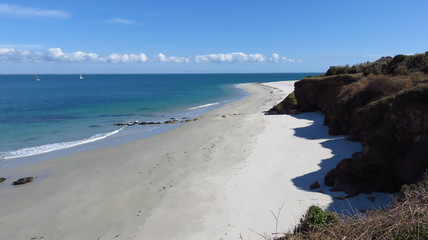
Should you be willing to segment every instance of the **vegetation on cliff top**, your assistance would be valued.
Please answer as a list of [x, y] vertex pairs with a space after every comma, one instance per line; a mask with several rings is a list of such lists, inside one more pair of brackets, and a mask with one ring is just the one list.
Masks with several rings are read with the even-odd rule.
[[369, 62], [355, 65], [351, 66], [347, 65], [343, 66], [333, 66], [329, 68], [325, 75], [329, 76], [341, 74], [348, 74], [363, 73], [365, 77], [371, 74], [375, 75], [388, 74], [406, 74], [412, 72], [420, 71], [428, 74], [428, 52], [423, 53], [425, 54], [405, 55], [400, 54], [393, 57], [383, 57], [378, 60], [374, 62]]

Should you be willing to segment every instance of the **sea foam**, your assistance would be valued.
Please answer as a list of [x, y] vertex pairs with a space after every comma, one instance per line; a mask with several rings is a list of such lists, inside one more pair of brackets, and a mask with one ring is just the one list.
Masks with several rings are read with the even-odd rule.
[[22, 157], [26, 157], [41, 154], [50, 152], [63, 149], [69, 148], [97, 141], [108, 137], [118, 133], [125, 128], [123, 127], [119, 129], [111, 132], [98, 134], [86, 139], [67, 142], [56, 143], [43, 145], [39, 146], [24, 148], [14, 151], [0, 152], [0, 159], [10, 159]]
[[212, 106], [219, 104], [219, 102], [215, 102], [217, 103], [211, 103], [207, 104], [194, 107], [187, 109], [190, 110], [194, 110], [202, 108], [204, 108]]

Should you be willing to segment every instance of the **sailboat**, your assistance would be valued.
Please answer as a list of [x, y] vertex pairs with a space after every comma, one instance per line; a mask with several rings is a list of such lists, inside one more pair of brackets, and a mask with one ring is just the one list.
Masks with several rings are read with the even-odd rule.
[[85, 79], [84, 78], [81, 73], [79, 78], [81, 79]]
[[40, 81], [40, 79], [37, 73], [35, 76], [35, 80], [38, 81]]

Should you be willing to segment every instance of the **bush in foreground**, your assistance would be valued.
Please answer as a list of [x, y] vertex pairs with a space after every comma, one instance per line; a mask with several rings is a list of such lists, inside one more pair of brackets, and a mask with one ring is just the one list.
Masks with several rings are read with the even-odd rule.
[[323, 239], [392, 239], [397, 240], [424, 239], [428, 239], [428, 179], [426, 179], [417, 184], [403, 186], [401, 191], [392, 207], [387, 209], [371, 210], [352, 218], [341, 216], [339, 220], [335, 221], [331, 212], [321, 210], [317, 207], [311, 207], [305, 215], [300, 224], [296, 229], [296, 231], [278, 239], [278, 240]]
[[303, 218], [301, 219], [300, 223], [295, 230], [295, 233], [301, 233], [313, 231], [313, 230], [325, 228], [339, 223], [338, 215], [336, 213], [322, 210], [320, 207], [316, 206], [311, 206], [307, 211]]

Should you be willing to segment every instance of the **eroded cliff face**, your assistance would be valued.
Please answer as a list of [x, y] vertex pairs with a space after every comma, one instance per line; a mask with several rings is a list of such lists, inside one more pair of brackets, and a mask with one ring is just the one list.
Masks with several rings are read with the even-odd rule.
[[354, 154], [350, 159], [344, 159], [332, 170], [325, 176], [325, 184], [352, 194], [371, 191], [392, 192], [398, 191], [403, 184], [415, 182], [421, 178], [428, 169], [428, 76], [423, 74], [416, 78], [408, 75], [396, 75], [364, 76], [360, 73], [351, 75], [339, 75], [317, 78], [304, 79], [295, 83], [294, 101], [285, 100], [271, 110], [278, 113], [289, 113], [294, 114], [307, 111], [322, 111], [325, 117], [324, 123], [329, 126], [329, 131], [331, 135], [346, 134], [351, 135], [351, 139], [362, 142], [364, 151]]

